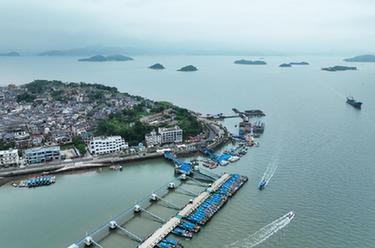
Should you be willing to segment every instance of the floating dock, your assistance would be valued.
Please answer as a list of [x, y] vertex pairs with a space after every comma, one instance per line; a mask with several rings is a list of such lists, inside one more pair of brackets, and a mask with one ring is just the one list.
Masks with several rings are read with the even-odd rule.
[[[207, 188], [199, 194], [182, 208], [176, 209], [180, 211], [167, 221], [160, 221], [163, 225], [145, 239], [143, 239], [125, 229], [123, 225], [133, 218], [135, 213], [142, 212], [152, 214], [146, 209], [151, 205], [153, 201], [161, 200], [172, 189], [177, 189], [185, 181], [190, 179], [197, 181], [196, 179], [189, 177], [184, 174], [155, 191], [134, 206], [120, 214], [107, 223], [101, 226], [94, 231], [89, 233], [82, 239], [67, 248], [80, 248], [92, 246], [103, 247], [97, 242], [99, 242], [111, 233], [111, 230], [118, 229], [122, 230], [128, 238], [135, 240], [140, 244], [136, 247], [143, 248], [149, 248], [158, 247], [160, 242], [175, 230], [180, 224], [204, 209], [206, 204], [215, 196], [220, 195], [226, 200], [231, 196], [247, 181], [247, 177], [244, 177], [237, 174], [232, 174], [224, 173], [211, 183], [208, 188]], [[205, 222], [215, 214], [207, 210], [206, 214], [204, 222]], [[215, 213], [223, 206], [221, 205], [216, 208]], [[152, 217], [158, 218], [156, 215]]]
[[151, 248], [155, 247], [158, 243], [171, 233], [172, 230], [180, 224], [182, 218], [187, 216], [200, 206], [203, 201], [207, 199], [210, 195], [211, 190], [215, 191], [231, 176], [228, 174], [224, 174], [217, 180], [213, 183], [211, 187], [206, 190], [208, 191], [203, 192], [194, 199], [192, 203], [190, 203], [183, 208], [176, 216], [171, 218], [170, 220], [157, 230], [146, 240], [142, 244], [137, 247], [141, 248]]

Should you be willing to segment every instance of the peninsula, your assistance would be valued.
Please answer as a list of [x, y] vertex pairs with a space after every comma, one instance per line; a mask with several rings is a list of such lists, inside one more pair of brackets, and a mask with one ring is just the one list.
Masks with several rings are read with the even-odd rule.
[[179, 69], [178, 71], [187, 72], [197, 71], [199, 69], [192, 65], [188, 65], [186, 66], [185, 66]]
[[148, 67], [150, 69], [157, 70], [161, 70], [166, 68], [162, 65], [163, 64], [157, 63], [155, 64], [154, 64]]
[[357, 67], [340, 66], [335, 65], [337, 66], [330, 67], [326, 67], [322, 68], [322, 70], [327, 71], [333, 72], [336, 71], [340, 71], [353, 70], [357, 70]]
[[349, 62], [375, 62], [375, 55], [372, 55], [368, 54], [366, 55], [361, 55], [350, 58], [344, 59], [344, 61]]
[[[117, 88], [99, 84], [79, 83], [41, 80], [37, 80], [21, 86], [11, 85], [4, 87], [0, 87], [0, 95], [3, 99], [0, 103], [0, 152], [11, 154], [15, 159], [0, 165], [0, 177], [11, 177], [16, 175], [56, 170], [71, 170], [96, 167], [110, 164], [114, 161], [131, 161], [141, 159], [159, 157], [163, 155], [163, 150], [168, 149], [177, 153], [189, 153], [197, 150], [202, 146], [215, 146], [224, 142], [228, 136], [227, 131], [214, 121], [201, 118], [199, 114], [168, 102], [154, 101], [141, 97], [119, 92]], [[110, 144], [105, 149], [100, 144]], [[108, 153], [114, 153], [109, 158]]]
[[266, 65], [266, 62], [265, 61], [257, 60], [249, 60], [242, 59], [234, 61], [235, 64], [250, 65]]
[[121, 55], [111, 55], [109, 56], [97, 55], [87, 58], [80, 59], [77, 61], [84, 62], [100, 62], [117, 61], [130, 61], [134, 59], [132, 58], [127, 56]]

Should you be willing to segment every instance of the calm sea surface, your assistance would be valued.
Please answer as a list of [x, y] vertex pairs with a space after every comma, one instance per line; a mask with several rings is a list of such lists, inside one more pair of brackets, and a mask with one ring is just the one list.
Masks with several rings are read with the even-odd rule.
[[[257, 108], [266, 111], [266, 131], [260, 139], [260, 147], [250, 149], [249, 153], [238, 162], [217, 170], [240, 173], [249, 176], [249, 181], [194, 239], [183, 243], [187, 248], [224, 247], [238, 240], [244, 240], [244, 247], [251, 247], [251, 242], [246, 243], [246, 238], [253, 233], [291, 210], [297, 214], [294, 220], [285, 228], [258, 246], [266, 248], [354, 248], [375, 248], [375, 63], [355, 63], [359, 71], [333, 72], [320, 71], [320, 67], [347, 64], [337, 57], [264, 57], [268, 64], [264, 66], [236, 65], [232, 62], [240, 57], [211, 57], [187, 56], [149, 57], [143, 56], [130, 62], [98, 63], [76, 63], [77, 58], [39, 57], [0, 58], [0, 85], [25, 83], [35, 79], [52, 79], [77, 82], [81, 81], [101, 83], [117, 87], [123, 91], [157, 100], [168, 100], [178, 105], [204, 113], [231, 113], [231, 108], [236, 107], [243, 110]], [[56, 185], [34, 189], [16, 189], [8, 185], [0, 187], [0, 248], [65, 248], [83, 236], [85, 232], [94, 229], [156, 188], [173, 178], [173, 168], [162, 159], [128, 164], [122, 172], [103, 171], [58, 176]], [[129, 224], [128, 228], [144, 237], [159, 225], [147, 218], [142, 217]], [[107, 239], [102, 243], [105, 248], [135, 247], [136, 243], [118, 235]], [[271, 165], [278, 167], [267, 188], [261, 192], [257, 189], [257, 185], [264, 172]], [[362, 111], [358, 111], [344, 103], [346, 95], [352, 95], [364, 102]], [[279, 64], [292, 61], [308, 61], [312, 65], [287, 68], [278, 68]], [[191, 73], [176, 72], [178, 68], [191, 63], [198, 67], [199, 71]], [[174, 213], [155, 205], [152, 210], [166, 218]], [[168, 69], [161, 71], [151, 71], [146, 67], [158, 62], [162, 63]], [[169, 200], [182, 204], [187, 198], [181, 195], [171, 195]], [[237, 120], [233, 119], [225, 123], [231, 131], [236, 132]]]

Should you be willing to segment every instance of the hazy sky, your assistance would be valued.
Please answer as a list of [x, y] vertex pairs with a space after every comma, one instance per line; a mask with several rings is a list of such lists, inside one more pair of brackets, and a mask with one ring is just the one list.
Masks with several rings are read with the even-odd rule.
[[177, 48], [181, 47], [200, 50], [210, 49], [257, 51], [299, 52], [303, 51], [322, 52], [375, 52], [375, 0], [205, 0], [38, 0], [0, 0], [0, 50], [36, 51], [52, 49], [64, 49], [97, 45], [126, 47]]

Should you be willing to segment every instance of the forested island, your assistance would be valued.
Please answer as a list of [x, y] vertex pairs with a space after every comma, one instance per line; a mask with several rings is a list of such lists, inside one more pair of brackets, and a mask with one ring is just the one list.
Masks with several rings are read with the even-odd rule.
[[322, 70], [327, 71], [333, 72], [336, 71], [340, 71], [353, 70], [357, 70], [357, 67], [340, 66], [335, 65], [337, 66], [330, 67], [326, 67], [322, 68]]
[[266, 65], [266, 62], [261, 60], [249, 60], [242, 59], [234, 61], [235, 64], [250, 65]]
[[161, 70], [166, 68], [162, 65], [163, 64], [157, 63], [155, 64], [154, 64], [148, 67], [150, 69], [157, 70]]
[[344, 59], [344, 61], [349, 62], [375, 62], [375, 55], [372, 55], [368, 54], [366, 55], [361, 55], [350, 58]]
[[294, 65], [309, 65], [309, 63], [307, 62], [291, 62], [289, 63], [284, 63], [279, 65], [279, 67], [292, 67]]
[[286, 68], [291, 67], [293, 66], [289, 63], [282, 63], [284, 64], [280, 64], [279, 67]]
[[199, 69], [192, 65], [188, 65], [183, 67], [177, 70], [179, 71], [186, 72], [196, 71]]
[[100, 62], [117, 61], [130, 61], [134, 59], [132, 58], [127, 56], [121, 55], [111, 55], [107, 56], [99, 55], [94, 55], [96, 56], [91, 56], [93, 57], [79, 59], [78, 61], [83, 62]]

